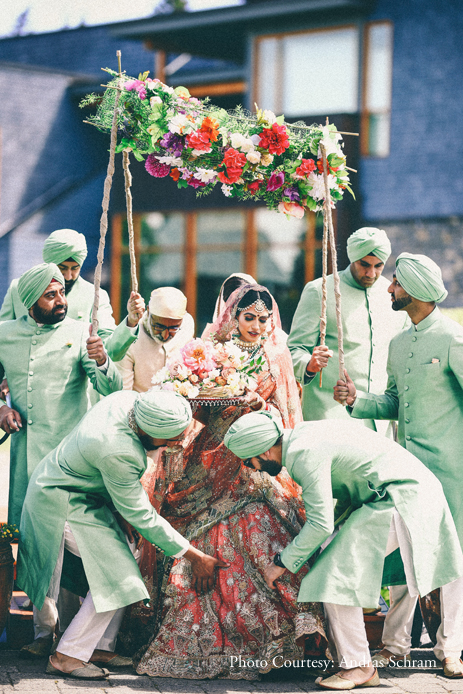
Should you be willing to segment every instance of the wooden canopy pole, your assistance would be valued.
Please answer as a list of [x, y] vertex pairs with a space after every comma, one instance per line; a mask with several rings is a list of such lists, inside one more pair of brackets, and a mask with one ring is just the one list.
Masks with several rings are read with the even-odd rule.
[[[328, 260], [328, 221], [324, 206], [323, 215], [323, 230], [322, 253], [322, 298], [320, 324], [320, 345], [324, 347], [325, 343], [327, 322], [327, 282]], [[319, 378], [319, 387], [322, 388], [322, 380], [323, 370], [321, 368]]]
[[[100, 237], [97, 258], [98, 262], [95, 270], [94, 281], [94, 301], [92, 313], [92, 335], [97, 335], [98, 329], [98, 321], [97, 317], [99, 305], [99, 293], [101, 282], [102, 264], [103, 266], [105, 242], [108, 225], [108, 212], [110, 196], [110, 192], [112, 185], [112, 180], [114, 172], [115, 151], [117, 142], [117, 125], [118, 107], [120, 96], [120, 88], [116, 92], [113, 118], [111, 130], [110, 153], [106, 177], [104, 185], [104, 191], [102, 205], [102, 214], [100, 220]], [[121, 51], [117, 50], [117, 54], [119, 69], [119, 74], [121, 74]]]
[[131, 272], [131, 283], [132, 291], [138, 293], [138, 285], [135, 250], [134, 234], [131, 189], [132, 178], [129, 167], [129, 152], [125, 150], [123, 152], [123, 164], [125, 184], [126, 205], [127, 213], [128, 234], [129, 242], [130, 268]]
[[345, 381], [344, 367], [343, 332], [341, 312], [341, 301], [340, 282], [337, 267], [337, 255], [331, 208], [331, 199], [328, 181], [328, 168], [326, 154], [326, 150], [324, 145], [321, 141], [320, 145], [323, 161], [323, 170], [325, 190], [324, 213], [327, 217], [333, 272], [335, 299], [338, 336], [339, 368], [339, 379]]

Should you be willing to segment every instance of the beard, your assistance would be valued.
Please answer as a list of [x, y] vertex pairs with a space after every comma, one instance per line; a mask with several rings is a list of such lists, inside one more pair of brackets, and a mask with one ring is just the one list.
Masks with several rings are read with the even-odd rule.
[[274, 460], [265, 460], [258, 458], [261, 465], [261, 470], [274, 477], [280, 473], [282, 469], [282, 464]]
[[394, 311], [398, 311], [404, 308], [409, 305], [412, 301], [412, 297], [408, 295], [399, 299], [394, 299], [394, 300], [391, 305]]
[[[47, 325], [53, 325], [63, 321], [67, 314], [68, 308], [67, 304], [59, 305], [55, 307], [50, 311], [41, 309], [36, 303], [33, 310], [33, 316], [37, 323], [41, 323]], [[57, 311], [63, 308], [65, 309], [63, 314], [57, 314]]]
[[77, 280], [78, 279], [73, 280], [65, 281], [65, 294], [67, 295], [71, 290]]

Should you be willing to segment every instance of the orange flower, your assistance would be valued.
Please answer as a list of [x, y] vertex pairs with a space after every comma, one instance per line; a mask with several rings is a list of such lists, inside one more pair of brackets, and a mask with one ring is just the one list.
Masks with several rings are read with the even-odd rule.
[[218, 130], [219, 124], [216, 120], [209, 117], [205, 117], [201, 126], [201, 130], [209, 135], [210, 140], [213, 142], [217, 141], [218, 135]]
[[170, 175], [174, 181], [178, 181], [180, 177], [181, 173], [178, 168], [174, 168], [170, 171]]

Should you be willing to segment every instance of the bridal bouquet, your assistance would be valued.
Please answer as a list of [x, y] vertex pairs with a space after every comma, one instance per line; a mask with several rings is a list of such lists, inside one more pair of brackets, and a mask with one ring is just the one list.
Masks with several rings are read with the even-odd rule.
[[189, 342], [169, 359], [165, 367], [156, 373], [152, 380], [154, 387], [163, 390], [171, 390], [191, 399], [199, 397], [226, 398], [242, 395], [246, 389], [255, 390], [257, 383], [254, 376], [261, 371], [264, 363], [263, 356], [249, 359], [249, 354], [243, 351], [231, 340], [223, 344], [197, 338]]

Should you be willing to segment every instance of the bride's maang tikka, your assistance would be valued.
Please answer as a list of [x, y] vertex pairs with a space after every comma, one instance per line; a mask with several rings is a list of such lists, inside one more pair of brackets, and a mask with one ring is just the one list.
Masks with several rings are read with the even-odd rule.
[[266, 311], [268, 311], [270, 315], [272, 312], [268, 310], [268, 309], [264, 301], [261, 299], [259, 291], [257, 291], [257, 300], [253, 302], [249, 305], [243, 308], [239, 308], [239, 311], [243, 312], [248, 310], [254, 307], [257, 313], [262, 313]]

